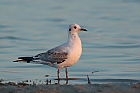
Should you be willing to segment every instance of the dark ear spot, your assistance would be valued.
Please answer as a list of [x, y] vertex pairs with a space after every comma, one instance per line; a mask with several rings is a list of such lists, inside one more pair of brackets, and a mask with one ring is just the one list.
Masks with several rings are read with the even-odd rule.
[[75, 29], [78, 27], [74, 26]]
[[71, 28], [68, 30], [71, 31]]

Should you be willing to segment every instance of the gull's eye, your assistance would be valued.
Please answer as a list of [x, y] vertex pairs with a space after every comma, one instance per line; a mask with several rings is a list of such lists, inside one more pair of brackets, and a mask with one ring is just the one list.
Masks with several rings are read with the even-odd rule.
[[68, 30], [71, 31], [71, 28]]
[[74, 26], [75, 29], [78, 27]]

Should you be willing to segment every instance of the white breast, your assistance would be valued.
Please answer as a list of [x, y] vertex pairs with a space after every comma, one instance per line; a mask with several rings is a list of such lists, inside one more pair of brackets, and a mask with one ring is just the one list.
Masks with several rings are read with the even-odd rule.
[[80, 38], [79, 37], [77, 33], [76, 35], [72, 35], [68, 43], [69, 48], [68, 55], [68, 60], [67, 58], [66, 62], [62, 63], [62, 66], [67, 67], [74, 65], [79, 59], [81, 55], [82, 51], [82, 47]]

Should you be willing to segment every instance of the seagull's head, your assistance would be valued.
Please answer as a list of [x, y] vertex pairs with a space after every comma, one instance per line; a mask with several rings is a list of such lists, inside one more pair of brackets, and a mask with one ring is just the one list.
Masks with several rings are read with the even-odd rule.
[[76, 33], [74, 32], [78, 33], [80, 31], [88, 31], [86, 29], [82, 28], [77, 24], [71, 24], [69, 27], [69, 32], [72, 33]]

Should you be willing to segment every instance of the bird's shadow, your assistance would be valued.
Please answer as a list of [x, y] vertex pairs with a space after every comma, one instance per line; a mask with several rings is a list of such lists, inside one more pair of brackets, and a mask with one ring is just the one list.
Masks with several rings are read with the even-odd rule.
[[82, 78], [61, 78], [57, 79], [53, 79], [58, 81], [57, 85], [58, 83], [59, 85], [61, 80], [65, 80], [67, 82], [65, 84], [67, 85], [70, 80], [80, 80]]

